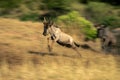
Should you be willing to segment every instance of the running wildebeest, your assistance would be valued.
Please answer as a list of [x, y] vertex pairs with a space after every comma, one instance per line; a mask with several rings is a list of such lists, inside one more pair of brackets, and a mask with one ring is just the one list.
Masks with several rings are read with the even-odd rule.
[[[47, 22], [46, 18], [44, 18], [43, 25], [44, 23], [44, 28], [43, 35], [45, 36], [49, 34], [50, 34], [50, 37], [47, 38], [48, 42], [48, 47], [49, 51], [52, 51], [52, 49], [54, 42], [56, 42], [61, 45], [64, 46], [74, 49], [80, 56], [81, 58], [82, 56], [81, 55], [77, 49], [77, 47], [81, 46], [75, 42], [71, 36], [61, 31], [61, 30], [58, 26], [54, 25], [53, 21], [48, 20]], [[52, 43], [50, 45], [50, 41], [51, 39]]]
[[100, 24], [96, 24], [95, 26], [97, 30], [97, 37], [101, 39], [101, 43], [102, 47], [103, 50], [107, 50], [107, 52], [111, 52], [111, 51], [107, 49], [114, 47], [116, 44], [116, 38], [113, 33], [109, 30], [109, 28], [104, 25]]

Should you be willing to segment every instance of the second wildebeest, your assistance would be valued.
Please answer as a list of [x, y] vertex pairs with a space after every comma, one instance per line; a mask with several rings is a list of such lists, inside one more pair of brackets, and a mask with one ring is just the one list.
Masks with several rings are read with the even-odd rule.
[[101, 39], [101, 43], [102, 49], [108, 52], [111, 52], [111, 48], [115, 46], [116, 44], [116, 38], [112, 32], [110, 31], [109, 27], [106, 26], [102, 24], [96, 24], [95, 26], [97, 30], [97, 37]]

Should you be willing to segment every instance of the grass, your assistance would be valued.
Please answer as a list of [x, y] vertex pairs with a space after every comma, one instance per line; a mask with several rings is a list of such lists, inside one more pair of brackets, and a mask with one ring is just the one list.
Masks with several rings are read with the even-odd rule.
[[[79, 48], [80, 53], [84, 56], [81, 59], [73, 50], [60, 46], [57, 44], [55, 44], [53, 53], [49, 53], [47, 49], [47, 43], [46, 37], [42, 36], [43, 27], [42, 23], [32, 22], [28, 21], [26, 22], [22, 22], [18, 20], [12, 19], [10, 19], [0, 18], [0, 80], [118, 80], [120, 79], [119, 74], [120, 76], [120, 67], [119, 56], [114, 56], [110, 54], [106, 56], [103, 52], [97, 53], [92, 51]], [[79, 35], [75, 35], [73, 34], [78, 34], [75, 29], [71, 32], [75, 32], [74, 33], [67, 33], [73, 36], [79, 43], [83, 44], [85, 42], [80, 37]], [[96, 46], [95, 48], [96, 50], [100, 50], [98, 41], [95, 43], [91, 42], [87, 42], [93, 47]]]

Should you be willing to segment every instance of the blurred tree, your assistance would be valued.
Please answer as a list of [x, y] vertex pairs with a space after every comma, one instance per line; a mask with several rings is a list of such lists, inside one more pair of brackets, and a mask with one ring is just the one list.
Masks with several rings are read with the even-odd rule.
[[89, 0], [80, 0], [78, 1], [85, 4], [89, 3], [87, 2], [91, 0]]
[[111, 4], [114, 5], [120, 5], [120, 1], [118, 0], [101, 0], [102, 2], [106, 2]]
[[97, 23], [105, 24], [106, 25], [112, 27], [110, 28], [115, 28], [120, 26], [120, 21], [119, 12], [120, 10], [119, 9], [115, 9], [117, 8], [113, 6], [112, 5], [101, 2], [90, 2], [88, 5], [87, 10], [86, 10], [88, 14], [86, 15], [89, 15], [89, 19], [94, 22]]
[[0, 9], [0, 15], [9, 14], [11, 12], [12, 12], [13, 9], [18, 7], [19, 5], [22, 1], [23, 0], [0, 0], [0, 7], [1, 11]]
[[88, 0], [91, 1], [96, 1], [109, 3], [113, 5], [120, 5], [120, 1], [118, 0]]
[[66, 13], [70, 11], [71, 11], [70, 5], [71, 7], [72, 0], [42, 0], [43, 5], [42, 3], [41, 8], [42, 9], [44, 13], [40, 15], [40, 20], [42, 16], [43, 18], [43, 16], [46, 17], [44, 16], [54, 18], [58, 16]]
[[63, 11], [70, 10], [70, 6], [71, 0], [43, 0], [42, 2], [44, 3], [44, 7], [43, 5], [44, 9], [46, 9], [58, 11]]
[[70, 5], [71, 7], [72, 0], [43, 0], [42, 3], [43, 1], [43, 5], [41, 6], [43, 10], [45, 10], [51, 12], [53, 14], [55, 15], [53, 16], [57, 16], [70, 11], [71, 10]]
[[18, 7], [19, 5], [22, 1], [23, 0], [0, 0], [0, 7], [3, 8], [9, 9], [12, 8]]

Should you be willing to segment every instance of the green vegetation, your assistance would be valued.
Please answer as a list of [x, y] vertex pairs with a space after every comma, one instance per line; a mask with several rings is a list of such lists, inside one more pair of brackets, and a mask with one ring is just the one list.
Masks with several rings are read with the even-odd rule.
[[70, 7], [69, 3], [70, 5], [72, 0], [43, 0], [44, 6], [44, 8], [50, 10], [48, 9], [58, 11], [63, 11], [70, 10], [69, 6]]
[[20, 20], [25, 21], [31, 20], [32, 21], [38, 21], [38, 18], [39, 14], [33, 13], [28, 13], [30, 14], [25, 14], [20, 17]]
[[3, 8], [9, 9], [14, 8], [19, 6], [19, 4], [23, 1], [21, 0], [0, 0], [0, 7]]
[[119, 1], [117, 0], [79, 0], [80, 2], [85, 4], [91, 2], [91, 1], [98, 2], [102, 2], [111, 4], [116, 6], [120, 5]]
[[118, 9], [115, 7], [105, 3], [95, 2], [90, 2], [88, 5], [87, 9], [87, 13], [88, 11], [90, 16], [91, 16], [91, 20], [94, 22], [100, 23], [113, 27], [113, 28], [118, 27], [120, 26], [120, 22], [118, 21], [120, 21], [120, 17], [119, 13], [120, 9]]

